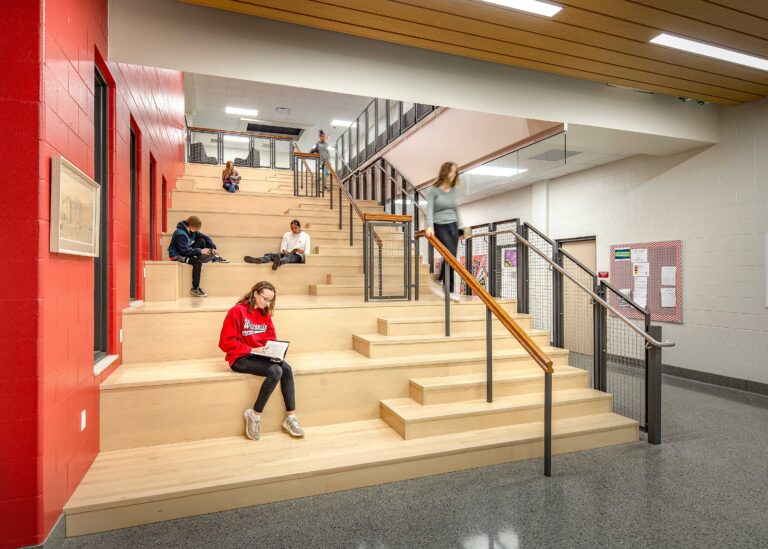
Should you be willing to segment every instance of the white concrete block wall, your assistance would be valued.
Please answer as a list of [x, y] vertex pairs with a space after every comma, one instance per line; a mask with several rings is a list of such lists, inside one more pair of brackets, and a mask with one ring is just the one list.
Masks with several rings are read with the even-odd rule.
[[662, 323], [664, 337], [675, 341], [677, 346], [664, 352], [664, 363], [695, 370], [768, 383], [768, 311], [766, 301], [764, 233], [768, 232], [768, 99], [720, 111], [721, 143], [702, 150], [666, 157], [638, 156], [538, 184], [463, 206], [462, 215], [472, 224], [516, 215], [532, 222], [555, 239], [595, 235], [597, 242], [597, 269], [608, 270], [610, 265], [609, 250], [610, 244], [678, 239], [683, 241], [683, 325]]

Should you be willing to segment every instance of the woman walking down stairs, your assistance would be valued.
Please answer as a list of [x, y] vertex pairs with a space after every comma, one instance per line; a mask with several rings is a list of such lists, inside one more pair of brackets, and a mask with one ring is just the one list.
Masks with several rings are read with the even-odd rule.
[[[485, 402], [485, 306], [477, 300], [451, 304], [452, 336], [443, 336], [444, 303], [423, 290], [420, 301], [363, 302], [362, 244], [349, 245], [347, 230], [340, 231], [325, 199], [292, 196], [292, 172], [242, 168], [240, 193], [222, 191], [219, 167], [190, 165], [173, 195], [169, 219], [204, 216], [207, 231], [227, 258], [238, 258], [273, 244], [293, 218], [311, 231], [313, 248], [304, 265], [287, 265], [273, 272], [271, 266], [240, 263], [206, 265], [206, 301], [187, 296], [191, 272], [171, 261], [147, 262], [146, 303], [123, 312], [122, 365], [102, 384], [100, 394], [101, 452], [66, 506], [67, 534], [71, 536], [516, 460], [542, 456], [543, 375], [531, 358], [505, 330], [494, 329], [494, 403]], [[269, 399], [262, 417], [258, 443], [243, 435], [243, 409], [251, 406], [263, 379], [231, 372], [217, 343], [226, 311], [258, 280], [267, 280], [281, 292], [273, 321], [281, 339], [290, 341], [289, 354], [305, 437], [291, 438], [282, 433], [283, 405], [280, 398]], [[532, 317], [516, 313], [515, 301], [500, 303], [554, 361], [553, 446], [554, 454], [638, 441], [638, 422], [611, 413], [611, 395], [588, 388], [587, 371], [568, 366], [568, 350], [549, 347], [549, 333], [532, 328]], [[359, 201], [365, 211], [382, 211], [374, 201]], [[420, 280], [428, 281], [426, 265], [420, 265]]]

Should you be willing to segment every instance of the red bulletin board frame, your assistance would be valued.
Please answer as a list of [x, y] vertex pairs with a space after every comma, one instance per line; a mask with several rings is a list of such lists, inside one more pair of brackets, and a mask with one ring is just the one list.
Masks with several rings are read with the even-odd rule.
[[[634, 283], [632, 269], [632, 261], [615, 261], [615, 249], [647, 249], [649, 265], [648, 296], [646, 308], [651, 313], [651, 320], [662, 322], [682, 323], [682, 299], [683, 295], [682, 272], [682, 240], [625, 244], [610, 245], [610, 282], [617, 290], [629, 288], [633, 291], [630, 297], [634, 298]], [[676, 298], [676, 308], [661, 308], [661, 266], [676, 266], [675, 286]], [[619, 309], [619, 297], [610, 291], [610, 304], [618, 309], [629, 318], [644, 318], [634, 307], [623, 307]]]

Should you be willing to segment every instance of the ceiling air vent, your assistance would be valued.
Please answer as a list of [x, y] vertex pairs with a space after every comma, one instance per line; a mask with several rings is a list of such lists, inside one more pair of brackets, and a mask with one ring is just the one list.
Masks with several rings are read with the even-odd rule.
[[298, 139], [302, 134], [304, 130], [303, 128], [288, 127], [258, 123], [247, 123], [247, 132], [267, 133], [290, 136]]
[[554, 162], [579, 154], [581, 154], [581, 151], [558, 149], [551, 149], [544, 152], [528, 158], [534, 160], [538, 160]]

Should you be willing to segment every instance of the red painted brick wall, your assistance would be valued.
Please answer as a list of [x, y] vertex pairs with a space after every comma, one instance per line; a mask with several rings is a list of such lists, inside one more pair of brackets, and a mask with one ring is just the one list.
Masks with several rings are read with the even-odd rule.
[[[4, 175], [3, 218], [14, 248], [0, 302], [0, 351], [3, 357], [0, 376], [0, 547], [14, 547], [42, 542], [99, 450], [99, 384], [120, 362], [96, 378], [93, 374], [93, 259], [49, 252], [51, 156], [61, 154], [90, 176], [94, 175], [94, 75], [97, 52], [107, 58], [107, 0], [40, 0], [18, 3], [0, 19], [0, 128], [0, 167]], [[180, 72], [106, 62], [107, 77], [114, 82], [110, 112], [109, 213], [109, 354], [120, 354], [121, 310], [129, 305], [130, 228], [129, 131], [132, 122], [142, 137], [139, 163], [139, 262], [149, 258], [149, 154], [156, 158], [156, 243], [161, 229], [161, 180], [165, 177], [171, 189], [183, 171], [183, 76]], [[80, 432], [80, 410], [87, 410], [86, 431]], [[143, 296], [143, 278], [138, 276], [138, 297]]]

